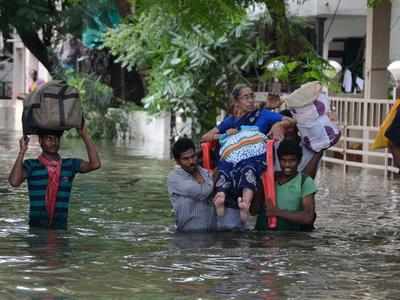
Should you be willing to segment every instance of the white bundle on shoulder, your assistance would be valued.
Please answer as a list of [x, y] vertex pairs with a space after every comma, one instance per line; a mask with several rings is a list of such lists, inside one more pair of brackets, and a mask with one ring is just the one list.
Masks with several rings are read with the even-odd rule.
[[330, 111], [330, 102], [328, 96], [323, 92], [322, 85], [317, 80], [303, 85], [285, 98], [284, 99], [297, 122], [297, 126], [299, 130], [303, 144], [309, 149], [316, 152], [329, 148], [338, 142], [341, 133], [337, 126], [329, 119], [328, 114]]

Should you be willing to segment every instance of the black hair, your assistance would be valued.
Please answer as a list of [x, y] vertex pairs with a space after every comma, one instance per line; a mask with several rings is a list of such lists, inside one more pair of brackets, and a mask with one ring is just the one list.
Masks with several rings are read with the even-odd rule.
[[302, 156], [302, 148], [299, 144], [299, 143], [293, 140], [287, 139], [283, 139], [285, 140], [281, 141], [277, 150], [277, 154], [279, 159], [280, 159], [285, 155], [295, 155], [300, 163]]
[[62, 130], [54, 130], [44, 129], [40, 129], [37, 131], [37, 135], [40, 137], [45, 136], [43, 135], [48, 135], [57, 136], [59, 139], [62, 136], [64, 131]]
[[192, 140], [186, 137], [182, 137], [184, 138], [180, 138], [174, 143], [172, 151], [173, 153], [174, 159], [178, 160], [179, 159], [181, 154], [191, 149], [195, 150], [195, 146]]
[[289, 109], [285, 109], [279, 112], [279, 113], [284, 116], [288, 117], [293, 118], [293, 116], [290, 110]]

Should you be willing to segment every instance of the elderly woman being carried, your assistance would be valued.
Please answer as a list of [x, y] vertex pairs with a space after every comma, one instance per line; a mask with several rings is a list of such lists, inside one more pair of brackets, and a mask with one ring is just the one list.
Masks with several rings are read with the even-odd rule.
[[265, 144], [266, 136], [270, 135], [275, 139], [282, 139], [287, 128], [295, 125], [295, 120], [264, 109], [257, 109], [255, 105], [254, 94], [249, 86], [243, 85], [236, 85], [232, 92], [232, 99], [234, 107], [234, 113], [224, 119], [220, 125], [210, 131], [202, 137], [202, 141], [209, 141], [217, 139], [221, 142], [220, 155], [220, 159], [217, 164], [216, 194], [214, 198], [214, 203], [219, 216], [224, 215], [224, 209], [228, 204], [227, 198], [237, 201], [236, 205], [240, 210], [240, 218], [242, 223], [246, 224], [249, 214], [249, 209], [259, 182], [261, 175], [266, 168], [265, 155]]

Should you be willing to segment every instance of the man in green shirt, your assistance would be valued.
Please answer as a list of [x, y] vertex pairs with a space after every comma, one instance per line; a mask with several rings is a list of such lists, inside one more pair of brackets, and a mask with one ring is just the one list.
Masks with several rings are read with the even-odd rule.
[[265, 212], [264, 209], [259, 213], [256, 226], [256, 230], [266, 230], [266, 216], [274, 216], [278, 217], [278, 223], [277, 230], [311, 230], [316, 217], [315, 210], [315, 203], [314, 196], [317, 190], [314, 182], [311, 177], [298, 173], [297, 169], [302, 157], [302, 148], [295, 141], [289, 140], [285, 140], [280, 143], [277, 152], [282, 172], [276, 173], [276, 207], [267, 207]]

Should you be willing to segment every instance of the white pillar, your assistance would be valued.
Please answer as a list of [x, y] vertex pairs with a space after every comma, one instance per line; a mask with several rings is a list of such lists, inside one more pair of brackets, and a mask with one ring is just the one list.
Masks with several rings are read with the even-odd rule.
[[13, 83], [12, 96], [14, 100], [18, 97], [17, 96], [24, 93], [26, 88], [25, 85], [25, 49], [23, 44], [18, 35], [14, 33], [13, 58]]
[[390, 30], [391, 9], [391, 5], [390, 1], [383, 1], [381, 4], [374, 8], [368, 8], [367, 21], [366, 50], [365, 57], [365, 98], [387, 98], [389, 77], [386, 67], [389, 63]]
[[329, 47], [332, 40], [333, 39], [328, 38], [324, 41], [323, 50], [323, 58], [327, 60], [329, 57]]

